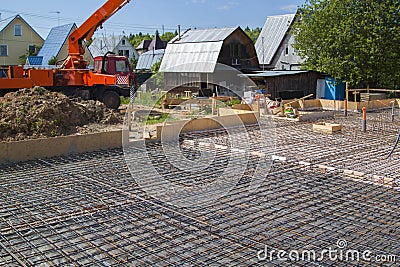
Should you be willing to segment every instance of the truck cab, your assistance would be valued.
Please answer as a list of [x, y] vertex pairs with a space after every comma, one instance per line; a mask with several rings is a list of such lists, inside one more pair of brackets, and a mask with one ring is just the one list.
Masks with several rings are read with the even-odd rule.
[[94, 58], [94, 72], [100, 74], [116, 75], [118, 85], [130, 87], [135, 85], [136, 82], [135, 77], [128, 59], [124, 56], [117, 56], [113, 54], [108, 54], [108, 53], [104, 56], [98, 56]]

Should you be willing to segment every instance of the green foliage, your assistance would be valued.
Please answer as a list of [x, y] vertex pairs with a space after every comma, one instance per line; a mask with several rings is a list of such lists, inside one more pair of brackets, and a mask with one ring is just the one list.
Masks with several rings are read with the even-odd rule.
[[[146, 40], [152, 40], [155, 36], [156, 35], [144, 34], [140, 32], [141, 33], [135, 34], [130, 34], [128, 39], [135, 48], [143, 41]], [[177, 34], [177, 32], [173, 33], [174, 32], [165, 32], [164, 34], [160, 35], [160, 39], [167, 42], [171, 41]]]
[[129, 104], [130, 102], [130, 98], [129, 97], [125, 97], [121, 96], [120, 97], [121, 104]]
[[148, 34], [144, 34], [140, 32], [141, 33], [135, 34], [130, 34], [128, 39], [135, 49], [143, 40], [149, 40], [153, 39], [153, 36], [147, 33]]
[[165, 32], [164, 34], [160, 36], [160, 39], [163, 41], [169, 42], [170, 41], [176, 36], [177, 36], [177, 32], [173, 33], [174, 32]]
[[400, 57], [400, 9], [398, 0], [376, 1], [344, 0], [308, 0], [299, 11], [299, 22], [295, 24], [294, 31], [296, 42], [295, 47], [306, 61], [305, 68], [327, 73], [347, 81], [353, 86], [364, 86], [369, 85], [373, 87], [377, 86], [386, 87], [398, 83], [400, 79], [400, 65], [398, 61]]
[[229, 104], [229, 106], [231, 106], [241, 104], [241, 100], [237, 99], [233, 99]]
[[247, 35], [252, 39], [255, 44], [260, 34], [262, 29], [258, 27], [254, 29], [251, 29], [247, 26], [244, 30]]
[[137, 63], [138, 63], [138, 59], [137, 59], [133, 57], [132, 57], [130, 61], [131, 66], [132, 70], [136, 69]]
[[154, 73], [158, 73], [162, 62], [162, 60], [159, 61], [152, 66], [151, 67], [151, 71]]
[[146, 120], [146, 124], [149, 125], [155, 124], [162, 123], [166, 121], [168, 117], [168, 114], [161, 114], [160, 116], [154, 117], [148, 116]]
[[54, 56], [48, 61], [48, 65], [56, 65], [57, 63], [57, 58]]

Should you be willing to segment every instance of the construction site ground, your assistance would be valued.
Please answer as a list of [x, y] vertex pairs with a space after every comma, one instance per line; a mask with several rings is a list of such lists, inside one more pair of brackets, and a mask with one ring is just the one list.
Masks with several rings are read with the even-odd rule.
[[[351, 114], [346, 118], [340, 113], [324, 122], [343, 124], [342, 132], [333, 134], [313, 133], [311, 123], [276, 120], [277, 146], [272, 167], [255, 191], [249, 191], [249, 181], [254, 173], [253, 167], [260, 159], [253, 156], [238, 184], [225, 196], [205, 206], [180, 208], [151, 197], [138, 185], [128, 169], [121, 149], [61, 157], [0, 166], [0, 266], [252, 266], [399, 266], [400, 258], [400, 172], [400, 148], [396, 149], [391, 157], [387, 158], [396, 140], [400, 126], [399, 116], [392, 124], [389, 110], [368, 114], [368, 129], [366, 133], [361, 132], [361, 114]], [[150, 142], [146, 150], [138, 149], [130, 156], [140, 159], [149, 156], [163, 177], [182, 183], [201, 183], [225, 170], [228, 160], [241, 156], [217, 149], [212, 167], [192, 176], [174, 169], [165, 157], [160, 143]], [[264, 249], [289, 251], [313, 250], [319, 252], [332, 248], [337, 249], [338, 241], [346, 241], [343, 249], [372, 252], [374, 256], [392, 255], [397, 261], [378, 262], [374, 257], [371, 261], [338, 261], [326, 257], [318, 261], [305, 260], [294, 262], [276, 259], [263, 261], [258, 257]], [[224, 129], [206, 132], [181, 135], [182, 140], [205, 141], [230, 146]], [[248, 132], [252, 140], [252, 150], [257, 151], [260, 140], [259, 127], [248, 127]], [[133, 176], [146, 173], [148, 166], [133, 170]], [[185, 154], [197, 153], [192, 149], [186, 149]], [[227, 171], [234, 176], [235, 169]], [[158, 183], [150, 178], [148, 183]]]

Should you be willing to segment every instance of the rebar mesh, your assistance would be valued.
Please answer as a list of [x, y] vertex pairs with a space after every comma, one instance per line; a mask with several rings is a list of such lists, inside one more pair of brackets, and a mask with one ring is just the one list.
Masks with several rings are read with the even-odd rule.
[[[254, 167], [262, 156], [252, 153], [246, 171], [237, 184], [228, 194], [205, 206], [178, 208], [150, 196], [140, 188], [128, 170], [121, 150], [110, 150], [2, 166], [0, 180], [0, 266], [221, 266], [233, 266], [266, 265], [258, 260], [257, 253], [266, 246], [287, 251], [310, 249], [320, 251], [334, 246], [339, 238], [349, 242], [349, 248], [400, 257], [400, 206], [400, 196], [396, 182], [399, 178], [400, 149], [396, 150], [391, 159], [386, 158], [394, 143], [400, 125], [398, 119], [392, 124], [385, 112], [369, 114], [369, 131], [365, 134], [361, 132], [360, 116], [354, 114], [346, 118], [339, 114], [329, 121], [343, 123], [343, 133], [331, 135], [313, 133], [311, 124], [276, 120], [276, 130], [278, 134], [278, 148], [273, 152], [274, 165], [254, 192], [248, 186], [254, 172]], [[215, 149], [216, 157], [211, 168], [191, 175], [172, 168], [163, 155], [160, 143], [148, 143], [146, 149], [137, 149], [132, 155], [138, 158], [150, 154], [160, 173], [172, 182], [190, 185], [218, 179], [218, 174], [226, 168], [226, 161], [242, 159], [239, 151], [225, 148], [231, 146], [224, 130], [181, 134], [181, 148], [187, 157], [195, 157], [205, 149]], [[269, 261], [267, 266], [339, 266], [333, 260], [289, 262]], [[251, 152], [257, 152], [257, 143], [261, 142], [258, 127], [248, 127], [251, 138]], [[376, 262], [360, 262], [361, 266], [381, 266]], [[393, 179], [391, 185], [376, 180], [378, 176], [384, 179]], [[340, 266], [355, 266], [355, 262], [340, 262]], [[136, 171], [137, 175], [146, 173], [146, 165]], [[384, 266], [398, 266], [395, 261]], [[150, 177], [148, 183], [159, 183]], [[234, 168], [229, 174], [235, 175]]]

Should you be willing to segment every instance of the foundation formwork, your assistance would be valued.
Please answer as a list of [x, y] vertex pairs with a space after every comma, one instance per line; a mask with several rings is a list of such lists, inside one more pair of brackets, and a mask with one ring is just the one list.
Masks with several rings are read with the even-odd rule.
[[[279, 260], [275, 257], [260, 262], [260, 251], [271, 250], [295, 251], [313, 250], [321, 257], [321, 252], [330, 248], [337, 249], [337, 241], [346, 240], [345, 250], [370, 251], [375, 255], [389, 255], [398, 260], [385, 262], [385, 266], [397, 266], [400, 259], [400, 206], [400, 193], [398, 188], [400, 148], [395, 151], [391, 158], [387, 157], [397, 137], [400, 121], [390, 122], [390, 113], [369, 113], [368, 133], [361, 133], [361, 118], [356, 113], [346, 118], [339, 114], [329, 121], [343, 124], [342, 133], [327, 135], [312, 132], [312, 124], [276, 120], [277, 150], [271, 150], [273, 163], [270, 173], [258, 173], [254, 169], [268, 151], [251, 154], [244, 173], [232, 189], [220, 198], [205, 205], [180, 208], [152, 197], [143, 190], [143, 183], [156, 186], [163, 183], [158, 179], [142, 179], [140, 187], [134, 177], [145, 177], [150, 163], [129, 172], [121, 150], [111, 150], [1, 166], [0, 187], [0, 266], [7, 266], [199, 266], [247, 266], [251, 265], [286, 266], [351, 266], [359, 264], [363, 266], [381, 266], [382, 262], [361, 260], [337, 261], [326, 257], [319, 261], [308, 259], [293, 262]], [[138, 159], [149, 158], [161, 177], [170, 182], [186, 185], [202, 185], [216, 180], [223, 170], [227, 177], [236, 178], [237, 168], [227, 169], [228, 162], [243, 159], [240, 151], [223, 147], [234, 147], [224, 130], [181, 134], [180, 149], [188, 158], [196, 158], [205, 149], [214, 150], [215, 158], [210, 167], [191, 174], [177, 169], [167, 161], [159, 142], [148, 143], [146, 149], [132, 148], [128, 156]], [[251, 151], [256, 153], [261, 139], [259, 126], [248, 127]], [[250, 190], [250, 183], [255, 174], [263, 176], [257, 187]], [[376, 178], [392, 179], [390, 184]], [[204, 146], [211, 142], [214, 146]]]

